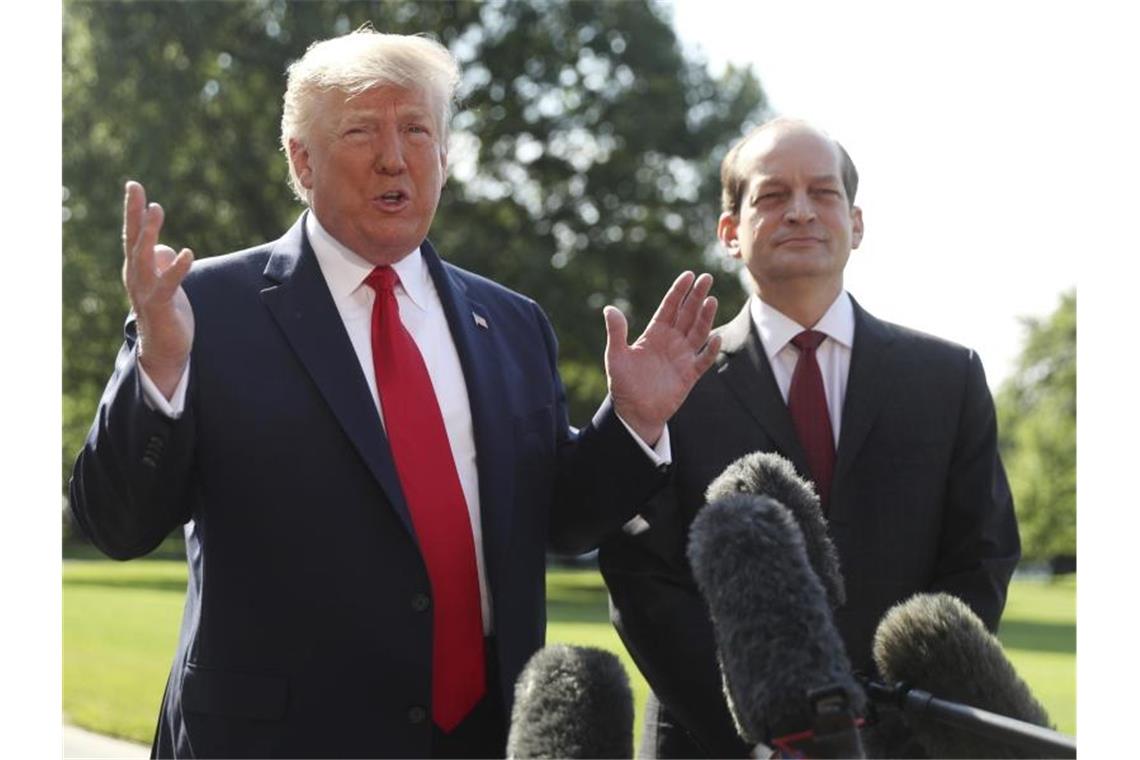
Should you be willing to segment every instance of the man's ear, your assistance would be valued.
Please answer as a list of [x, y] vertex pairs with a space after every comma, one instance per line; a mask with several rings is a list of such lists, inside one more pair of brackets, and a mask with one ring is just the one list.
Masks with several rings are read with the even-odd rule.
[[302, 186], [307, 189], [312, 189], [312, 168], [310, 165], [310, 155], [307, 147], [295, 138], [290, 138], [289, 143], [289, 159]]
[[858, 248], [861, 242], [864, 232], [864, 227], [861, 208], [857, 206], [853, 206], [851, 210], [852, 226], [852, 249]]
[[724, 212], [719, 216], [717, 227], [717, 236], [720, 241], [729, 252], [732, 257], [739, 259], [741, 255], [738, 235], [739, 219], [729, 212]]

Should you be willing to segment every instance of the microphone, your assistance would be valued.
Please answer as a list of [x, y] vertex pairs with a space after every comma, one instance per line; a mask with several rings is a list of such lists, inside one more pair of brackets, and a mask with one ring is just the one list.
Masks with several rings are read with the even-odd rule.
[[727, 493], [700, 510], [692, 525], [687, 551], [697, 585], [707, 603], [713, 624], [726, 696], [739, 733], [747, 741], [772, 746], [790, 756], [797, 752], [812, 757], [863, 757], [863, 750], [853, 716], [862, 712], [866, 697], [853, 676], [840, 636], [835, 628], [823, 585], [808, 562], [804, 538], [794, 514], [774, 499], [747, 493]]
[[880, 685], [871, 686], [900, 704], [907, 713], [914, 735], [932, 757], [1075, 757], [1075, 743], [1070, 738], [1049, 729], [1049, 717], [1004, 654], [999, 641], [965, 603], [950, 594], [918, 594], [890, 609], [877, 627], [873, 645], [873, 658], [880, 673], [889, 684], [902, 684], [893, 691]]
[[557, 644], [544, 647], [532, 656], [517, 680], [507, 746], [507, 758], [631, 758], [633, 754], [633, 698], [627, 674], [617, 657], [606, 650]]
[[766, 496], [777, 501], [791, 512], [803, 535], [808, 561], [823, 585], [831, 608], [836, 609], [845, 602], [845, 584], [840, 570], [838, 554], [828, 534], [818, 495], [811, 484], [799, 476], [790, 461], [774, 453], [754, 452], [733, 462], [710, 484], [706, 492], [706, 503], [710, 503], [734, 493], [742, 493]]

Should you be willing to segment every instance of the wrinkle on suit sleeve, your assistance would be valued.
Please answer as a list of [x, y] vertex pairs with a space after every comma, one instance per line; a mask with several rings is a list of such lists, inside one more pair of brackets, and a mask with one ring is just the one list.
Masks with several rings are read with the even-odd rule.
[[192, 396], [181, 419], [173, 420], [150, 408], [145, 401], [140, 379], [133, 322], [128, 322], [126, 340], [118, 355], [115, 368], [98, 406], [95, 420], [75, 464], [69, 486], [69, 506], [79, 527], [98, 549], [114, 559], [124, 560], [148, 554], [173, 530], [191, 518], [190, 476], [194, 426]]
[[1007, 586], [1020, 556], [1020, 543], [1011, 494], [997, 446], [996, 412], [977, 353], [970, 352], [958, 429], [948, 481], [941, 536], [940, 556], [931, 590], [952, 593], [967, 602], [991, 631], [996, 630], [1005, 603]]

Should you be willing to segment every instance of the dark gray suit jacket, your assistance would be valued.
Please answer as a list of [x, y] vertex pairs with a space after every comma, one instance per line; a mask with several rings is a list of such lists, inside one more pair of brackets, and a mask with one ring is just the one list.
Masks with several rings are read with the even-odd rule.
[[[994, 406], [976, 353], [942, 340], [878, 320], [855, 304], [856, 329], [828, 517], [829, 531], [839, 552], [848, 601], [834, 615], [854, 668], [870, 670], [873, 632], [886, 609], [919, 591], [944, 591], [964, 599], [993, 631], [1003, 610], [1008, 582], [1021, 552], [1010, 492], [998, 454]], [[805, 458], [746, 305], [735, 319], [718, 329], [723, 345], [715, 366], [700, 380], [670, 424], [674, 463], [672, 483], [641, 511], [652, 527], [638, 536], [623, 535], [603, 545], [599, 559], [610, 592], [614, 625], [662, 704], [661, 726], [681, 725], [694, 742], [687, 751], [727, 757], [747, 751], [734, 730], [722, 694], [712, 629], [684, 553], [688, 530], [709, 483], [733, 460], [757, 450], [775, 452], [789, 459], [803, 477], [809, 478]]]

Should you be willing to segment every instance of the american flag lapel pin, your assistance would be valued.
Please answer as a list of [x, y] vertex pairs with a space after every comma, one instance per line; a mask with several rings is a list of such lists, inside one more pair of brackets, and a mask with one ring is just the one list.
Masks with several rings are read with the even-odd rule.
[[475, 324], [480, 328], [485, 329], [489, 328], [487, 320], [482, 316], [476, 312], [472, 312], [472, 316]]

